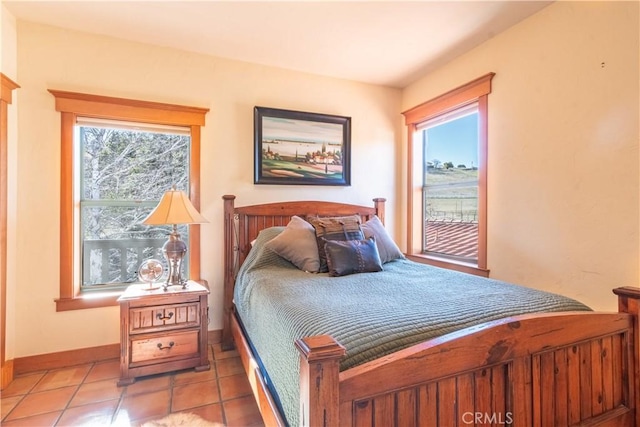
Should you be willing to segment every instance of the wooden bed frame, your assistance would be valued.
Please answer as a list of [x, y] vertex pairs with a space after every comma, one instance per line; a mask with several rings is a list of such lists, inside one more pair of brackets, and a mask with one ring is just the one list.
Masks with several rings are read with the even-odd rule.
[[[476, 425], [551, 426], [640, 426], [640, 322], [640, 288], [622, 287], [613, 290], [619, 301], [619, 313], [585, 312], [565, 312], [515, 316], [471, 327], [424, 342], [339, 373], [339, 361], [346, 350], [329, 335], [309, 337], [298, 340], [295, 344], [300, 353], [300, 424], [315, 426], [403, 426], [418, 425], [447, 427]], [[227, 195], [224, 199], [225, 266], [223, 348], [232, 349], [235, 343], [266, 425], [286, 425], [267, 387], [234, 310], [233, 293], [235, 274], [250, 250], [250, 243], [263, 228], [287, 224], [293, 215], [304, 217], [309, 215], [332, 216], [358, 214], [365, 220], [377, 214], [384, 223], [384, 199], [375, 199], [372, 207], [318, 201], [274, 203], [234, 208], [235, 196]]]

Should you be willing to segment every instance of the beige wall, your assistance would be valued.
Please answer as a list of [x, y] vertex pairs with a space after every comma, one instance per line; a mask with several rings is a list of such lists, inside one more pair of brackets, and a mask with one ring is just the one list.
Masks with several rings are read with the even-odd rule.
[[[30, 23], [18, 22], [18, 68], [21, 101], [19, 113], [20, 143], [18, 156], [19, 176], [18, 207], [20, 214], [17, 232], [20, 236], [17, 251], [18, 264], [15, 327], [17, 336], [16, 357], [108, 344], [118, 342], [119, 314], [116, 307], [56, 313], [54, 299], [58, 296], [59, 230], [60, 117], [54, 108], [54, 99], [47, 88], [210, 108], [202, 134], [201, 212], [211, 223], [202, 226], [202, 278], [208, 280], [211, 289], [209, 330], [221, 329], [222, 265], [222, 194], [236, 194], [238, 205], [270, 201], [301, 199], [335, 200], [370, 205], [374, 197], [386, 197], [389, 202], [389, 226], [394, 229], [394, 215], [398, 153], [401, 129], [398, 122], [401, 94], [398, 90], [249, 64], [81, 33]], [[256, 105], [270, 107], [352, 116], [352, 185], [348, 187], [260, 186], [253, 185], [253, 109]]]
[[[13, 196], [15, 222], [15, 313], [7, 330], [15, 331], [15, 358], [118, 342], [118, 311], [116, 307], [56, 313], [53, 301], [58, 295], [58, 262], [59, 120], [49, 88], [211, 108], [202, 135], [202, 212], [211, 223], [202, 227], [202, 275], [211, 285], [209, 330], [221, 328], [222, 254], [222, 194], [237, 194], [239, 204], [307, 198], [367, 203], [375, 196], [388, 198], [388, 225], [399, 242], [404, 238], [404, 198], [406, 142], [399, 112], [492, 70], [497, 73], [490, 98], [489, 139], [489, 264], [493, 277], [574, 296], [598, 309], [616, 309], [611, 287], [638, 284], [639, 245], [638, 240], [639, 218], [638, 3], [556, 3], [402, 91], [232, 61], [21, 22], [17, 26], [17, 82], [21, 85], [15, 161], [16, 187]], [[352, 116], [353, 120], [352, 187], [345, 188], [253, 185], [252, 109], [254, 105]]]
[[639, 285], [639, 50], [639, 2], [557, 2], [514, 27], [406, 88], [403, 92], [403, 111], [488, 72], [496, 72], [489, 101], [488, 262], [492, 277], [576, 297], [596, 309], [616, 310], [617, 305], [611, 287]]
[[[17, 214], [16, 207], [17, 171], [16, 166], [18, 138], [18, 132], [17, 113], [19, 101], [19, 89], [12, 92], [12, 104], [8, 107], [7, 120], [7, 220], [7, 258], [6, 275], [7, 279], [6, 302], [6, 317], [5, 331], [6, 335], [5, 348], [7, 361], [13, 359], [15, 347], [15, 310], [16, 272], [16, 232]], [[13, 15], [6, 9], [4, 5], [0, 4], [0, 72], [17, 83], [17, 38], [16, 21]]]
[[16, 21], [14, 16], [7, 10], [5, 6], [0, 3], [0, 71], [13, 80], [16, 76], [16, 70], [17, 66], [16, 61]]

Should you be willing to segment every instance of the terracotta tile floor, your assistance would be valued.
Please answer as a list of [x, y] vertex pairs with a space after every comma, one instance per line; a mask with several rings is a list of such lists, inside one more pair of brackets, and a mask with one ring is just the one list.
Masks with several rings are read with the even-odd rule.
[[226, 426], [246, 427], [263, 425], [238, 355], [236, 351], [222, 352], [219, 344], [210, 346], [209, 356], [211, 363], [210, 371], [198, 372], [187, 370], [139, 378], [131, 385], [123, 387], [116, 386], [119, 375], [119, 359], [21, 375], [1, 392], [1, 425], [6, 427], [17, 426], [139, 426], [145, 422], [161, 418], [171, 413], [182, 412], [194, 413], [207, 420]]

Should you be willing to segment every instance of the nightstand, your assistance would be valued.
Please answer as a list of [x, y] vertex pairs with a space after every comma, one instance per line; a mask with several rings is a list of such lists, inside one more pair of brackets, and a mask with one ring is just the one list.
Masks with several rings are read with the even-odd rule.
[[210, 369], [207, 341], [208, 335], [208, 287], [195, 281], [189, 281], [186, 289], [177, 286], [169, 287], [166, 292], [161, 288], [149, 291], [149, 284], [131, 284], [118, 299], [120, 306], [120, 326], [121, 346], [119, 386], [132, 384], [137, 377], [190, 368], [201, 371]]

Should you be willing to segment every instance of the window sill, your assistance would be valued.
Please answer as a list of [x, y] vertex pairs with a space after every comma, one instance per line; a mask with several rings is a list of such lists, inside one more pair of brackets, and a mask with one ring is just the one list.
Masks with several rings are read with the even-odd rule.
[[116, 306], [118, 305], [117, 300], [122, 292], [118, 291], [114, 292], [94, 292], [82, 294], [73, 298], [64, 298], [56, 299], [56, 312], [75, 310], [88, 309], [104, 307]]
[[[80, 294], [73, 298], [60, 298], [55, 300], [57, 312], [105, 307], [116, 306], [118, 305], [117, 300], [124, 291], [125, 289], [120, 290], [102, 291], [92, 291]], [[196, 281], [209, 289], [208, 281], [201, 279]]]
[[474, 264], [451, 260], [451, 259], [436, 257], [431, 255], [417, 254], [406, 254], [406, 257], [411, 260], [417, 262], [432, 265], [438, 267], [454, 270], [458, 271], [483, 277], [489, 277], [490, 270], [481, 268]]

